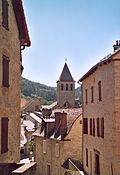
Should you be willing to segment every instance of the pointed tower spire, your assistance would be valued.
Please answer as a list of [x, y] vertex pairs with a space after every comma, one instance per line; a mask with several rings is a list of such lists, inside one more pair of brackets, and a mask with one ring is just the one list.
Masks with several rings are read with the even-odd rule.
[[74, 81], [74, 80], [68, 67], [66, 61], [65, 64], [63, 68], [62, 72], [58, 81]]

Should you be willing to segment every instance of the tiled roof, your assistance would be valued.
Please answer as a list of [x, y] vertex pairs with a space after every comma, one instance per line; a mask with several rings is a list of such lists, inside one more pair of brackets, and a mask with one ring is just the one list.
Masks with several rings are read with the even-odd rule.
[[65, 63], [64, 67], [60, 76], [59, 80], [57, 81], [74, 81], [74, 80], [67, 65], [67, 63]]
[[25, 17], [24, 11], [22, 3], [22, 0], [12, 0], [13, 7], [16, 19], [16, 20], [18, 27], [19, 32], [19, 36], [21, 43], [22, 46], [30, 46], [31, 44], [30, 38], [29, 37], [28, 30]]

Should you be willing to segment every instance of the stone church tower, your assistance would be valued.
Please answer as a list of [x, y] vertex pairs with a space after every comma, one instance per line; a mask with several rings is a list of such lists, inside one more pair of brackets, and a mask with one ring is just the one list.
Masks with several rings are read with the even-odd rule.
[[67, 65], [67, 64], [66, 62], [63, 68], [62, 72], [58, 81], [57, 82], [57, 99], [58, 107], [70, 108], [75, 106], [75, 82], [73, 78]]

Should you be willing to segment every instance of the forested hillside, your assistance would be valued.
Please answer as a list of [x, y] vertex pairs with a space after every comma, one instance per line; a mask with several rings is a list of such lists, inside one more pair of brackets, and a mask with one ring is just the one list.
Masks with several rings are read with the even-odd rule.
[[[21, 83], [21, 94], [22, 98], [29, 98], [38, 97], [42, 99], [44, 104], [49, 104], [55, 101], [56, 101], [57, 97], [56, 99], [56, 87], [51, 87], [46, 85], [31, 81], [25, 78], [22, 78]], [[81, 94], [81, 90], [80, 87], [78, 87], [75, 92], [76, 94], [76, 98], [80, 98]]]

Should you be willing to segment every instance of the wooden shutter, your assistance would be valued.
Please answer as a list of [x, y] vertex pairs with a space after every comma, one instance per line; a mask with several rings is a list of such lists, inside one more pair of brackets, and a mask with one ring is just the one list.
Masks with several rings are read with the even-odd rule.
[[7, 0], [2, 0], [2, 25], [6, 28], [8, 29], [8, 4]]
[[88, 134], [88, 118], [83, 118], [83, 132], [84, 134]]
[[95, 119], [93, 119], [93, 136], [95, 136]]
[[3, 56], [3, 81], [2, 79], [3, 83], [3, 87], [9, 87], [9, 58], [5, 56]]
[[100, 135], [100, 131], [99, 122], [99, 118], [97, 118], [97, 134], [98, 138]]
[[92, 135], [92, 119], [90, 119], [90, 135]]
[[1, 153], [6, 153], [8, 150], [8, 118], [2, 118], [1, 121]]
[[104, 118], [101, 118], [101, 137], [104, 138]]

